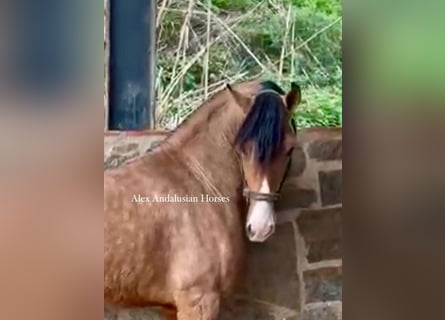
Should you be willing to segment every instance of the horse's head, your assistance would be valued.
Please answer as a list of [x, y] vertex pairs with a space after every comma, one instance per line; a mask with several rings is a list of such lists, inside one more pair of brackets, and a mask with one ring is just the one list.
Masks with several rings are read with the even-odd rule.
[[301, 97], [300, 87], [293, 82], [290, 92], [286, 93], [276, 86], [270, 86], [271, 83], [263, 83], [262, 88], [254, 97], [250, 97], [228, 86], [228, 90], [237, 103], [245, 112], [246, 116], [236, 136], [235, 145], [240, 155], [245, 182], [244, 196], [248, 199], [249, 206], [246, 224], [246, 230], [249, 241], [262, 242], [274, 233], [275, 227], [275, 215], [274, 204], [278, 197], [284, 180], [290, 165], [292, 151], [296, 143], [296, 130], [291, 119], [291, 110], [300, 103]]

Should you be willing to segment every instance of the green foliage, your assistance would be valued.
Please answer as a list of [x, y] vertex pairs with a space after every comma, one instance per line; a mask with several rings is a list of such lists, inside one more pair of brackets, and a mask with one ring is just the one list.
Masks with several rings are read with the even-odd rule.
[[[185, 0], [173, 0], [162, 21], [159, 37], [158, 66], [163, 72], [158, 80], [160, 88], [169, 88], [175, 75], [184, 69], [184, 75], [168, 96], [169, 105], [186, 102], [185, 97], [192, 97], [183, 108], [193, 108], [200, 104], [204, 98], [202, 89], [205, 85], [206, 73], [209, 85], [220, 83], [228, 79], [239, 81], [256, 78], [274, 80], [285, 89], [289, 89], [290, 81], [296, 81], [301, 85], [303, 92], [303, 101], [295, 115], [298, 127], [331, 126], [342, 126], [342, 5], [340, 0], [271, 0], [267, 1], [249, 0], [211, 0], [211, 10], [217, 16], [212, 16], [210, 40], [216, 42], [210, 46], [208, 67], [204, 56], [199, 51], [206, 46], [207, 30], [207, 1], [195, 4], [194, 11], [189, 17], [187, 44], [185, 48], [178, 48], [181, 38], [181, 31], [189, 3]], [[178, 108], [165, 110], [164, 117], [177, 119]]]
[[238, 1], [230, 0], [212, 0], [212, 4], [215, 8], [228, 11], [241, 11], [245, 10], [256, 3], [256, 1], [252, 0], [236, 0]]
[[342, 127], [342, 100], [341, 89], [327, 87], [322, 89], [310, 90], [306, 93], [305, 106], [304, 108], [297, 108], [294, 115], [298, 128], [321, 127]]
[[313, 12], [318, 12], [327, 15], [342, 16], [342, 5], [341, 1], [337, 0], [288, 0], [291, 4], [299, 8], [309, 8]]

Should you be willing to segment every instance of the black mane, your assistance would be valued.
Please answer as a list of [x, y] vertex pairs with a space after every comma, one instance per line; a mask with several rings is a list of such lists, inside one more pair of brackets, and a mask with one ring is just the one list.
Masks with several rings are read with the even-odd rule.
[[262, 166], [269, 164], [281, 147], [284, 135], [282, 125], [283, 123], [284, 111], [282, 106], [283, 102], [280, 96], [286, 94], [278, 85], [271, 81], [262, 82], [262, 90], [267, 90], [256, 97], [252, 106], [235, 139], [235, 146], [241, 150], [247, 142], [252, 143], [254, 150], [255, 160]]

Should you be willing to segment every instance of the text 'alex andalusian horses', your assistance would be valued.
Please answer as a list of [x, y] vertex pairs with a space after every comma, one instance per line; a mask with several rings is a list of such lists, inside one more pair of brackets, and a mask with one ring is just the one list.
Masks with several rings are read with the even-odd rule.
[[218, 317], [221, 299], [233, 289], [245, 258], [243, 229], [251, 241], [263, 242], [274, 232], [275, 220], [274, 205], [285, 177], [295, 139], [295, 133], [290, 123], [291, 108], [299, 103], [301, 95], [299, 87], [294, 84], [287, 95], [274, 82], [258, 82], [254, 81], [226, 87], [204, 104], [157, 148], [119, 168], [105, 172], [104, 191], [104, 246], [104, 297], [107, 304], [126, 307], [159, 306], [173, 306], [177, 320], [214, 320]]

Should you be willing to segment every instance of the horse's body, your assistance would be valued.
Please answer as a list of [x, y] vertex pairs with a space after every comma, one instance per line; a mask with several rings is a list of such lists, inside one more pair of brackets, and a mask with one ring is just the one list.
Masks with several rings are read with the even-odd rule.
[[[233, 288], [241, 271], [245, 259], [243, 229], [246, 209], [246, 202], [242, 195], [244, 179], [239, 156], [233, 146], [233, 142], [245, 115], [240, 108], [229, 102], [224, 91], [217, 94], [204, 105], [157, 148], [117, 169], [106, 171], [104, 181], [104, 208], [105, 212], [104, 233], [104, 296], [106, 303], [127, 307], [157, 305], [168, 305], [176, 307], [178, 320], [215, 320], [219, 311], [220, 299]], [[262, 87], [257, 81], [238, 85], [237, 90], [253, 97]], [[135, 202], [167, 195], [181, 197], [187, 202]], [[229, 202], [202, 202], [201, 195], [208, 195], [217, 199], [229, 199]]]

